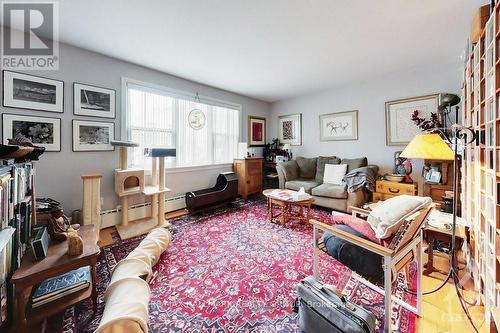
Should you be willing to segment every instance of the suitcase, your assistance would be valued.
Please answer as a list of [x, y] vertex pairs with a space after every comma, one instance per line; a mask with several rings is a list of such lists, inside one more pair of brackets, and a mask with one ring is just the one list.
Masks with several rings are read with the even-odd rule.
[[335, 291], [331, 288], [319, 282], [314, 277], [310, 276], [299, 282], [297, 289], [297, 304], [300, 329], [306, 333], [338, 333], [371, 333], [375, 332], [376, 318], [373, 314], [361, 307], [348, 301], [340, 293]]

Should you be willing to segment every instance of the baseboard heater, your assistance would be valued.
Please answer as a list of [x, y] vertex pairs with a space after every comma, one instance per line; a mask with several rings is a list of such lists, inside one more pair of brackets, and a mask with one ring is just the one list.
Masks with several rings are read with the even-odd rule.
[[[121, 208], [117, 208], [108, 210], [101, 212], [102, 221], [101, 222], [101, 229], [109, 227], [116, 225], [120, 223], [120, 214]], [[143, 203], [130, 206], [129, 211], [129, 215], [130, 219], [140, 219], [151, 215], [151, 203], [147, 203]], [[165, 208], [166, 212], [169, 212], [181, 209], [186, 208], [185, 195], [180, 195], [165, 199]]]

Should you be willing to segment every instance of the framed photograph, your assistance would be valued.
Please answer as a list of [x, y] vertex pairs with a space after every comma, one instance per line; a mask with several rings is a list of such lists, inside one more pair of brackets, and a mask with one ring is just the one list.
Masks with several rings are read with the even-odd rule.
[[74, 82], [73, 86], [74, 94], [74, 114], [77, 115], [110, 118], [115, 118], [116, 108], [115, 106], [116, 102], [116, 90], [105, 88], [82, 84]]
[[301, 118], [301, 114], [295, 114], [289, 115], [279, 116], [278, 121], [278, 136], [280, 143], [284, 144], [288, 144], [296, 146], [302, 144], [301, 127], [302, 120]]
[[430, 183], [434, 183], [436, 184], [440, 183], [441, 179], [441, 172], [438, 172], [440, 171], [434, 169], [430, 169], [425, 176], [425, 178], [426, 182]]
[[64, 82], [62, 81], [25, 74], [4, 70], [3, 73], [3, 106], [8, 107], [35, 110], [52, 112], [63, 113], [64, 109]]
[[101, 122], [77, 120], [73, 120], [73, 151], [113, 151], [115, 147], [110, 144], [110, 141], [114, 139], [114, 123], [110, 122]]
[[320, 125], [320, 141], [327, 141], [358, 140], [358, 110], [349, 111], [326, 114], [319, 115]]
[[10, 114], [2, 114], [3, 132], [3, 144], [8, 144], [8, 139], [17, 138], [23, 138], [31, 140], [32, 143], [37, 146], [45, 147], [46, 151], [52, 152], [57, 151], [61, 151], [61, 119], [57, 118], [29, 116]]
[[411, 119], [413, 112], [418, 111], [420, 117], [426, 118], [430, 118], [431, 113], [438, 113], [439, 98], [440, 94], [431, 95], [391, 101], [385, 103], [386, 115], [386, 144], [389, 146], [403, 146], [408, 144], [415, 135], [421, 132], [421, 131], [418, 127]]
[[254, 116], [248, 116], [248, 143], [249, 147], [255, 147], [264, 146], [266, 143], [266, 118]]

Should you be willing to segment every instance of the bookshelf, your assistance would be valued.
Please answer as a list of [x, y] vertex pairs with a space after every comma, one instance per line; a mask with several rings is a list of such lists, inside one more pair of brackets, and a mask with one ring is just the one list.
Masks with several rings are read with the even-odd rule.
[[464, 161], [461, 173], [465, 176], [462, 184], [462, 214], [471, 224], [471, 242], [472, 270], [475, 287], [480, 293], [480, 300], [483, 304], [488, 317], [490, 310], [500, 305], [500, 150], [500, 2], [493, 9], [478, 42], [473, 45], [468, 45], [463, 81], [462, 94], [462, 117], [464, 125], [474, 128], [480, 133], [479, 145], [467, 145], [464, 151]]
[[15, 293], [14, 295], [14, 286], [9, 282], [14, 272], [20, 265], [22, 257], [28, 245], [31, 234], [31, 222], [36, 220], [35, 197], [35, 188], [34, 184], [35, 170], [33, 164], [29, 162], [25, 163], [10, 163], [14, 160], [0, 160], [0, 302], [1, 306], [0, 313], [0, 331], [12, 324]]

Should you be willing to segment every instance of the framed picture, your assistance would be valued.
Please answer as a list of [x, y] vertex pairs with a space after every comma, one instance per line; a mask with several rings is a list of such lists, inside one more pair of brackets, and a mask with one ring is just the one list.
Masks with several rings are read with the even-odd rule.
[[110, 122], [101, 122], [77, 120], [73, 120], [73, 151], [113, 151], [115, 147], [110, 144], [110, 141], [114, 139], [114, 123]]
[[353, 111], [349, 111], [319, 115], [320, 125], [320, 140], [325, 141], [358, 140], [358, 110]]
[[61, 119], [57, 118], [29, 116], [10, 114], [2, 114], [3, 132], [3, 144], [8, 144], [8, 139], [17, 138], [25, 138], [30, 140], [35, 145], [45, 147], [46, 151], [61, 151]]
[[77, 115], [110, 118], [115, 118], [116, 109], [115, 105], [116, 99], [116, 90], [77, 83], [73, 83], [74, 93], [73, 95], [74, 99], [74, 114]]
[[280, 143], [284, 144], [297, 145], [302, 145], [301, 126], [302, 119], [301, 118], [301, 114], [294, 114], [292, 115], [279, 116], [278, 121], [278, 136]]
[[248, 141], [249, 147], [253, 147], [264, 146], [266, 143], [266, 118], [254, 116], [248, 116]]
[[4, 70], [3, 73], [3, 106], [8, 107], [35, 110], [63, 113], [64, 109], [64, 82], [62, 81]]
[[389, 146], [403, 146], [408, 144], [415, 135], [421, 132], [421, 131], [418, 127], [411, 119], [413, 112], [418, 111], [420, 117], [426, 118], [430, 118], [431, 113], [438, 113], [439, 98], [440, 94], [431, 95], [391, 101], [385, 103], [386, 115], [386, 144]]
[[436, 184], [440, 183], [441, 179], [441, 172], [437, 170], [433, 169], [431, 169], [426, 173], [425, 178], [426, 182], [430, 183], [434, 183]]

